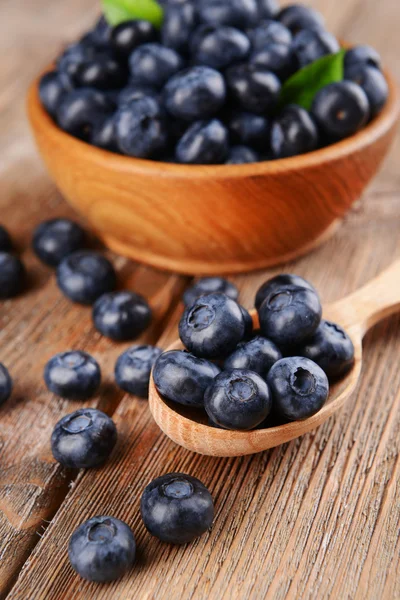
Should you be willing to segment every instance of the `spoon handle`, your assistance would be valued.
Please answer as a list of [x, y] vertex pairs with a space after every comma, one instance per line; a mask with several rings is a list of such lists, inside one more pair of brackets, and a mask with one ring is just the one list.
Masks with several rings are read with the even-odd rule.
[[397, 260], [388, 268], [364, 286], [350, 295], [335, 303], [334, 307], [335, 311], [341, 318], [341, 322], [348, 327], [357, 327], [360, 331], [362, 336], [373, 326], [381, 320], [400, 310], [400, 260]]

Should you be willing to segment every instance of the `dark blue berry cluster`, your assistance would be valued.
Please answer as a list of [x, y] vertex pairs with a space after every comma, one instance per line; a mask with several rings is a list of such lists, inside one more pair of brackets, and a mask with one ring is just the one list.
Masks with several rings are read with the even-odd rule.
[[62, 130], [97, 147], [135, 157], [188, 164], [236, 164], [283, 158], [305, 153], [354, 134], [382, 110], [388, 95], [388, 86], [381, 69], [380, 58], [372, 48], [360, 45], [348, 51], [345, 58], [345, 80], [327, 86], [317, 93], [310, 112], [296, 105], [280, 106], [281, 87], [286, 80], [300, 69], [327, 55], [340, 51], [338, 40], [326, 30], [322, 16], [311, 8], [297, 3], [280, 10], [276, 0], [166, 0], [163, 4], [164, 16], [160, 31], [144, 20], [125, 21], [112, 29], [102, 17], [93, 30], [67, 48], [58, 59], [55, 69], [42, 77], [39, 88], [41, 103]]

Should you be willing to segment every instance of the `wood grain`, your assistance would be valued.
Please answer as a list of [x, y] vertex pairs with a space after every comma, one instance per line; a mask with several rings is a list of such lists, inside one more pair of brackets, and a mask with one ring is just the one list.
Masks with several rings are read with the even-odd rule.
[[[41, 540], [35, 533], [56, 510], [68, 486], [65, 473], [59, 472], [50, 458], [48, 440], [52, 425], [70, 405], [61, 406], [41, 388], [40, 367], [52, 347], [61, 347], [63, 339], [91, 349], [102, 360], [118, 351], [114, 346], [93, 336], [86, 314], [59, 297], [48, 271], [38, 266], [28, 251], [23, 251], [36, 283], [26, 298], [2, 305], [1, 358], [17, 362], [19, 391], [10, 405], [14, 418], [0, 416], [1, 439], [0, 476], [6, 484], [0, 491], [3, 527], [0, 531], [0, 578], [4, 592], [12, 582], [33, 545], [39, 539], [9, 597], [20, 600], [157, 599], [257, 600], [261, 598], [391, 600], [400, 598], [400, 541], [399, 388], [400, 318], [395, 316], [374, 328], [365, 339], [363, 377], [357, 392], [345, 407], [315, 432], [257, 456], [235, 459], [220, 459], [192, 454], [171, 443], [154, 424], [145, 402], [126, 397], [121, 400], [115, 416], [121, 438], [110, 463], [103, 469], [80, 474]], [[58, 2], [47, 0], [3, 0], [0, 9], [0, 56], [10, 55], [0, 68], [0, 160], [2, 221], [10, 225], [21, 249], [26, 249], [33, 225], [46, 215], [71, 214], [47, 179], [28, 138], [22, 103], [26, 84], [60, 47], [60, 22], [64, 41], [87, 26], [96, 13], [97, 0]], [[344, 226], [321, 250], [284, 268], [308, 277], [320, 288], [324, 302], [334, 301], [364, 284], [400, 255], [400, 177], [398, 169], [400, 138], [379, 176], [364, 198], [347, 217]], [[193, 545], [181, 549], [163, 545], [146, 534], [138, 516], [138, 502], [144, 486], [153, 476], [179, 469], [201, 478], [214, 494], [217, 512], [213, 530]], [[139, 544], [138, 566], [119, 583], [103, 586], [91, 585], [79, 579], [70, 568], [65, 552], [72, 529], [90, 516], [103, 512], [125, 519], [134, 528]], [[342, 38], [375, 44], [400, 81], [400, 49], [397, 32], [400, 9], [397, 2], [382, 0], [379, 7], [371, 0], [352, 0], [339, 4], [333, 0], [315, 0], [312, 5], [327, 12], [328, 22]], [[266, 278], [266, 272], [236, 277], [243, 303], [250, 308], [257, 286]], [[118, 264], [135, 278], [142, 292], [165, 288], [145, 270], [127, 266], [123, 258]], [[176, 338], [176, 324], [182, 310], [177, 308], [160, 342], [165, 346]], [[113, 360], [105, 360], [105, 376], [110, 381]]]

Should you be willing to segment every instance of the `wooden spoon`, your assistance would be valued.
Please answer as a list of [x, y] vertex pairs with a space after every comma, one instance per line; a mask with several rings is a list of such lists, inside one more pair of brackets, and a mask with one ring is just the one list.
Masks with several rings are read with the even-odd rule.
[[[360, 376], [362, 364], [362, 339], [366, 332], [380, 320], [400, 310], [400, 259], [380, 275], [358, 291], [339, 301], [327, 306], [324, 312], [324, 318], [341, 325], [351, 337], [355, 348], [355, 362], [351, 371], [339, 382], [331, 387], [330, 397], [324, 407], [316, 414], [307, 420], [294, 422], [274, 427], [247, 432], [231, 431], [210, 427], [207, 423], [207, 418], [202, 411], [197, 411], [166, 400], [157, 392], [152, 376], [150, 382], [149, 399], [150, 409], [156, 422], [166, 435], [179, 445], [197, 453], [214, 456], [238, 456], [256, 453], [287, 442], [304, 434], [320, 425], [344, 405], [355, 390]], [[182, 349], [182, 344], [178, 341], [167, 349]], [[252, 314], [255, 327], [259, 326], [257, 315], [254, 310]]]

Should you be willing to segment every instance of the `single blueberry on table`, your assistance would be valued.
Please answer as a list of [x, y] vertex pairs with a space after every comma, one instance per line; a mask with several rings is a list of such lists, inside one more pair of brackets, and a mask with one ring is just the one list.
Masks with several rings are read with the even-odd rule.
[[101, 379], [101, 373], [100, 368], [96, 360], [86, 352], [80, 351], [71, 351], [58, 354], [49, 360], [45, 367], [44, 374], [44, 379], [47, 387], [50, 391], [59, 396], [67, 399], [76, 400], [86, 400], [91, 398], [97, 391], [100, 385]]
[[132, 340], [138, 337], [147, 329], [151, 322], [152, 316], [151, 308], [145, 298], [136, 293], [128, 291], [119, 291], [102, 295], [95, 303], [93, 307], [93, 321], [97, 330], [105, 336], [117, 341], [127, 341]]
[[129, 61], [131, 75], [136, 79], [155, 87], [160, 88], [176, 73], [183, 68], [183, 61], [179, 54], [172, 49], [163, 46], [157, 43], [148, 43], [140, 46], [134, 50], [130, 56]]
[[366, 94], [360, 86], [350, 81], [340, 81], [342, 82], [333, 83], [321, 89], [316, 95], [313, 101], [311, 112], [321, 131], [329, 138], [333, 140], [339, 140], [352, 135], [362, 128], [367, 122], [370, 112], [369, 102]]
[[276, 17], [279, 11], [279, 5], [278, 0], [257, 0], [259, 17], [263, 19], [271, 19]]
[[120, 578], [132, 568], [135, 559], [136, 545], [134, 534], [126, 523], [115, 518], [107, 516], [97, 516], [86, 521], [75, 530], [70, 540], [68, 550], [69, 559], [74, 570], [84, 579], [95, 582], [109, 582]]
[[76, 87], [93, 88], [100, 90], [111, 90], [119, 88], [126, 84], [128, 77], [128, 71], [118, 62], [112, 58], [104, 57], [98, 57], [87, 62], [82, 63], [77, 69], [73, 77], [73, 81]]
[[94, 128], [104, 121], [111, 113], [113, 109], [112, 104], [100, 91], [93, 89], [83, 88], [70, 91], [59, 105], [56, 114], [56, 119], [61, 129], [74, 136], [85, 141], [89, 141]]
[[205, 294], [212, 293], [222, 293], [234, 300], [238, 300], [239, 292], [234, 284], [223, 278], [219, 277], [205, 277], [198, 280], [183, 293], [183, 301], [186, 307], [191, 306], [197, 298]]
[[171, 4], [166, 7], [164, 11], [164, 17], [161, 32], [161, 40], [163, 45], [183, 54], [187, 53], [189, 45], [189, 41], [193, 31], [197, 23], [197, 17], [195, 4], [186, 0], [181, 4]]
[[151, 370], [157, 359], [162, 353], [162, 349], [149, 345], [136, 345], [131, 347], [118, 357], [115, 367], [115, 377], [117, 385], [123, 390], [129, 393], [142, 398], [148, 398], [149, 383]]
[[288, 105], [282, 111], [273, 121], [271, 129], [271, 147], [273, 157], [279, 159], [298, 155], [313, 151], [318, 147], [319, 140], [317, 127], [314, 121], [308, 112], [299, 106], [295, 105]]
[[257, 373], [265, 379], [269, 371], [273, 364], [282, 358], [281, 350], [271, 341], [261, 336], [257, 336], [246, 343], [240, 343], [232, 354], [224, 361], [224, 370], [239, 369], [246, 369]]
[[232, 369], [228, 371], [223, 371], [206, 390], [204, 399], [206, 412], [212, 421], [221, 427], [233, 430], [251, 430], [264, 421], [270, 413], [272, 406], [271, 395], [267, 383], [259, 374], [247, 369]]
[[172, 350], [161, 354], [154, 365], [153, 372], [154, 383], [159, 393], [167, 399], [183, 405], [200, 408], [204, 406], [204, 394], [206, 389], [220, 372], [220, 369], [215, 364], [204, 359], [199, 358], [187, 352], [178, 350]]
[[156, 41], [157, 37], [157, 32], [154, 26], [149, 21], [141, 20], [131, 20], [129, 21], [124, 21], [112, 29], [110, 39], [111, 46], [116, 53], [118, 55], [125, 58], [130, 56], [134, 49], [143, 44]]
[[281, 88], [280, 82], [275, 74], [263, 68], [253, 64], [244, 63], [229, 68], [226, 73], [226, 79], [228, 88], [234, 101], [243, 109], [247, 111], [261, 114], [269, 111], [275, 108], [278, 101]]
[[75, 302], [88, 305], [92, 304], [102, 295], [115, 289], [117, 281], [116, 273], [113, 266], [109, 260], [103, 256], [95, 252], [87, 251], [78, 251], [69, 255], [61, 261], [57, 268], [57, 283], [61, 291], [70, 299]]
[[214, 507], [211, 495], [207, 488], [198, 479], [182, 473], [170, 473], [157, 478], [147, 485], [142, 496], [140, 506], [142, 519], [147, 530], [161, 541], [173, 544], [185, 544], [190, 543], [205, 533], [212, 525], [214, 517]]
[[177, 161], [183, 164], [216, 164], [225, 162], [228, 154], [228, 132], [225, 126], [217, 119], [213, 119], [208, 121], [204, 120], [194, 122], [187, 130], [177, 144], [175, 153]]
[[295, 35], [292, 44], [292, 50], [296, 58], [300, 68], [304, 67], [313, 62], [326, 55], [338, 53], [340, 49], [340, 45], [336, 38], [330, 33], [322, 29], [304, 29]]
[[166, 148], [168, 134], [165, 119], [159, 104], [155, 98], [151, 97], [143, 97], [134, 99], [127, 103], [121, 105], [115, 116], [115, 127], [117, 143], [120, 151], [127, 155], [139, 158], [152, 158]]
[[363, 90], [368, 98], [370, 110], [370, 116], [373, 117], [377, 116], [382, 110], [387, 101], [389, 93], [389, 88], [385, 76], [377, 68], [364, 65], [357, 65], [346, 70], [345, 78], [359, 85]]
[[44, 74], [42, 77], [39, 84], [39, 94], [40, 100], [47, 113], [54, 118], [56, 116], [57, 110], [60, 104], [65, 98], [70, 90], [72, 89], [72, 85], [67, 77], [63, 77], [58, 71], [52, 71]]
[[224, 26], [220, 27], [211, 27], [202, 35], [198, 37], [197, 42], [191, 45], [192, 55], [194, 62], [200, 65], [206, 65], [216, 69], [222, 70], [245, 59], [249, 54], [251, 46], [249, 38], [240, 30], [232, 27]]
[[268, 295], [258, 310], [260, 322], [260, 329], [264, 337], [270, 339], [282, 348], [292, 347], [303, 342], [315, 333], [321, 321], [322, 309], [318, 294], [313, 290], [293, 285], [287, 285], [279, 288]]
[[290, 357], [281, 360], [274, 364], [268, 374], [267, 381], [272, 394], [274, 409], [277, 413], [288, 421], [304, 420], [317, 413], [323, 406], [327, 400], [329, 393], [329, 385], [327, 377], [323, 370], [315, 362], [303, 357]]
[[13, 387], [13, 381], [11, 377], [7, 368], [0, 362], [0, 406], [8, 400], [11, 395]]
[[0, 252], [0, 299], [12, 298], [21, 292], [25, 284], [26, 278], [26, 271], [24, 266], [20, 259], [13, 255], [7, 252]]
[[225, 164], [245, 164], [254, 163], [259, 161], [259, 155], [255, 151], [250, 148], [246, 146], [234, 146], [230, 149], [228, 157]]
[[365, 66], [374, 67], [381, 70], [381, 58], [378, 52], [373, 48], [367, 45], [360, 45], [349, 49], [345, 55], [344, 61], [345, 75], [347, 70], [352, 68], [356, 66], [358, 67]]
[[228, 128], [231, 139], [235, 144], [249, 146], [257, 150], [263, 150], [265, 151], [269, 149], [270, 129], [270, 122], [267, 117], [247, 112], [234, 111], [230, 116], [227, 123]]
[[292, 40], [292, 35], [289, 29], [277, 21], [267, 19], [260, 22], [255, 28], [248, 31], [249, 38], [252, 44], [253, 50], [259, 50], [268, 45], [273, 43], [290, 45]]
[[288, 45], [280, 43], [270, 43], [253, 52], [250, 58], [250, 63], [273, 73], [283, 81], [296, 71], [296, 67], [292, 47]]
[[241, 307], [233, 300], [224, 294], [215, 293], [199, 297], [192, 306], [186, 309], [179, 324], [180, 339], [188, 350], [197, 356], [204, 358], [213, 359], [223, 358], [229, 355], [235, 348], [239, 342], [243, 340], [245, 332], [245, 324]]
[[354, 346], [348, 334], [338, 325], [328, 321], [322, 320], [320, 325], [313, 336], [306, 341], [304, 345], [296, 349], [299, 355], [307, 358], [313, 361], [319, 365], [330, 379], [336, 379], [346, 374], [352, 367], [354, 363]]
[[300, 276], [292, 274], [281, 274], [267, 280], [264, 284], [261, 285], [256, 294], [255, 303], [255, 308], [258, 310], [263, 302], [269, 295], [278, 291], [282, 286], [291, 285], [306, 288], [316, 292], [314, 286]]
[[52, 452], [55, 460], [65, 467], [70, 468], [93, 468], [103, 465], [109, 457], [117, 441], [117, 431], [113, 420], [100, 410], [89, 408], [83, 408], [63, 417], [56, 425], [52, 433], [51, 442]]
[[305, 29], [324, 29], [324, 19], [320, 13], [310, 7], [300, 4], [295, 4], [286, 7], [281, 10], [278, 15], [278, 20], [290, 30], [294, 33], [296, 33], [300, 30]]
[[83, 248], [86, 242], [86, 234], [82, 227], [70, 219], [61, 218], [44, 221], [35, 228], [32, 244], [34, 252], [42, 262], [52, 267], [57, 266], [65, 257], [74, 252]]
[[8, 231], [4, 226], [0, 225], [0, 252], [11, 252], [13, 248], [13, 245], [11, 237]]
[[252, 26], [256, 23], [258, 16], [258, 9], [256, 0], [199, 0], [197, 8], [201, 22], [215, 26], [226, 25], [236, 27], [241, 29], [245, 29]]
[[186, 69], [180, 72], [171, 78], [166, 85], [163, 92], [166, 110], [174, 116], [181, 119], [189, 121], [207, 118], [212, 116], [220, 110], [224, 104], [226, 97], [226, 88], [224, 80], [221, 74], [214, 69], [204, 66], [198, 66]]

